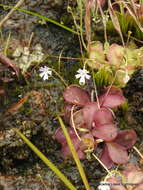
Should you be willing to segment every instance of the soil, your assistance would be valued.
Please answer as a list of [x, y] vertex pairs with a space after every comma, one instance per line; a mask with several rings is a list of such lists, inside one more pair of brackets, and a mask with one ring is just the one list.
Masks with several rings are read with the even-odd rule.
[[[60, 74], [68, 84], [74, 83], [74, 74], [81, 63], [71, 60], [61, 60], [60, 65], [58, 59], [51, 57], [61, 55], [67, 57], [78, 57], [80, 53], [78, 38], [77, 36], [53, 24], [41, 21], [39, 18], [23, 13], [20, 11], [16, 11], [4, 25], [1, 31], [0, 44], [0, 52], [4, 51], [8, 36], [10, 36], [9, 48], [7, 54], [17, 65], [25, 73], [17, 77], [10, 67], [0, 64], [0, 89], [3, 89], [4, 91], [0, 98], [0, 170], [0, 190], [52, 190], [67, 190], [65, 186], [48, 167], [46, 167], [43, 163], [14, 132], [12, 128], [17, 128], [59, 168], [76, 186], [78, 190], [83, 190], [84, 188], [77, 169], [73, 161], [63, 161], [60, 151], [61, 146], [55, 141], [53, 137], [56, 130], [59, 126], [56, 116], [63, 113], [63, 98], [62, 94], [65, 87], [64, 83], [55, 75], [44, 83], [39, 76], [39, 67], [46, 65], [52, 68], [58, 70]], [[129, 128], [134, 128], [139, 134], [140, 141], [142, 140], [143, 102], [143, 69], [139, 68], [133, 75], [124, 90], [124, 93], [129, 103], [129, 108], [126, 114], [126, 118]], [[72, 23], [69, 15], [66, 10], [67, 4], [67, 0], [26, 0], [21, 8], [35, 12], [60, 22], [64, 20], [65, 24], [72, 27]], [[92, 188], [95, 189], [97, 183], [105, 174], [104, 169], [94, 160], [88, 161], [86, 160], [82, 162]], [[30, 46], [30, 52], [37, 58], [34, 48], [37, 44], [40, 48], [41, 63], [35, 60], [25, 67], [23, 65], [25, 64], [22, 52], [18, 58], [13, 54], [17, 48], [24, 48], [28, 46], [31, 35], [33, 36]], [[1, 0], [1, 4], [14, 6], [18, 1]], [[0, 7], [0, 21], [7, 14], [9, 10]], [[69, 3], [74, 3], [74, 1]]]

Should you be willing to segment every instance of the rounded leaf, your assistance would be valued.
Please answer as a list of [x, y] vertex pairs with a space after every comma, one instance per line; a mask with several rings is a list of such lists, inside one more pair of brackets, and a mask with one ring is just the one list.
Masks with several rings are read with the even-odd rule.
[[107, 54], [107, 58], [110, 64], [115, 65], [117, 67], [118, 67], [122, 64], [124, 63], [124, 56], [125, 52], [123, 51], [125, 51], [123, 46], [121, 46], [117, 44], [112, 44], [109, 49]]
[[[66, 139], [66, 138], [63, 133], [63, 130], [60, 128], [58, 128], [55, 133], [54, 136], [54, 137], [59, 143], [63, 144], [67, 142]], [[73, 128], [67, 128], [69, 134], [71, 139], [76, 138], [77, 138], [77, 137]]]
[[65, 101], [69, 103], [70, 104], [78, 105], [79, 106], [83, 106], [89, 102], [90, 100], [89, 94], [83, 89], [76, 85], [70, 85], [70, 86], [66, 88], [63, 94]]
[[119, 144], [127, 149], [130, 149], [132, 147], [134, 147], [132, 146], [136, 143], [137, 137], [136, 132], [133, 130], [122, 130], [124, 131], [120, 131], [117, 136], [115, 140], [113, 141]]
[[97, 103], [98, 102], [90, 102], [84, 106], [83, 110], [83, 114], [84, 120], [86, 124], [87, 128], [91, 129], [94, 115], [97, 109], [98, 110], [99, 109]]
[[102, 152], [101, 156], [100, 160], [101, 158], [101, 160], [108, 169], [110, 169], [112, 166], [114, 164], [109, 155], [107, 145], [105, 145]]
[[99, 95], [99, 100], [100, 104], [102, 107], [115, 108], [125, 103], [126, 100], [124, 96], [123, 95], [122, 90], [114, 86], [110, 87], [112, 86], [110, 86], [106, 88], [104, 92], [100, 97]]
[[113, 116], [112, 112], [108, 109], [104, 108], [100, 108], [102, 109], [98, 109], [96, 112], [95, 110], [93, 122], [95, 123], [95, 127], [96, 125], [97, 127], [101, 125], [106, 125], [104, 124], [112, 123], [114, 119]]
[[118, 130], [115, 124], [112, 123], [108, 124], [102, 125], [98, 127], [94, 127], [92, 131], [93, 136], [94, 136], [100, 139], [107, 141], [111, 141], [116, 138], [118, 131]]
[[127, 152], [124, 147], [123, 147], [120, 145], [116, 143], [110, 142], [109, 142], [105, 144], [107, 144], [107, 146], [109, 155], [112, 161], [117, 164], [124, 164], [128, 162], [128, 156]]

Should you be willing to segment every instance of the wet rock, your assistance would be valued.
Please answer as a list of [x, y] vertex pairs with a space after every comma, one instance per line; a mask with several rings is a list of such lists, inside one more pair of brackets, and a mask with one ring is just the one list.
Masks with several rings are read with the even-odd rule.
[[124, 90], [124, 93], [128, 100], [129, 104], [129, 108], [126, 114], [126, 119], [129, 126], [129, 127], [133, 128], [137, 131], [139, 136], [142, 137], [143, 133], [143, 68], [141, 67], [142, 68], [138, 68], [137, 70], [132, 76], [130, 80]]
[[[35, 190], [33, 189], [40, 190], [45, 190], [45, 187], [48, 190], [52, 190], [52, 186], [51, 188], [49, 184], [50, 184], [46, 179], [42, 179], [42, 177], [40, 174], [36, 176], [23, 177], [19, 176], [12, 176], [4, 175], [0, 175], [0, 189], [5, 190], [14, 190], [18, 189], [25, 190]], [[54, 188], [55, 190], [57, 189], [55, 188]]]

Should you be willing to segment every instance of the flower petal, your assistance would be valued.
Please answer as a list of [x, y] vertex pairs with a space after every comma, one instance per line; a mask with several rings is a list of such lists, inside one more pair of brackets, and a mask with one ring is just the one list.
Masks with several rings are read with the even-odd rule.
[[92, 131], [93, 136], [94, 136], [101, 139], [106, 141], [110, 141], [116, 138], [118, 131], [116, 125], [115, 125], [112, 123], [108, 124], [102, 125], [98, 127], [94, 127]]
[[73, 104], [81, 106], [83, 106], [89, 102], [90, 100], [89, 94], [83, 89], [76, 85], [70, 85], [70, 86], [66, 88], [63, 94], [64, 98], [69, 104]]
[[43, 79], [44, 80], [48, 80], [49, 77], [48, 74], [44, 74]]
[[87, 74], [86, 73], [85, 78], [89, 80], [91, 77], [91, 76]]
[[121, 89], [118, 88], [114, 86], [110, 87], [112, 86], [110, 86], [106, 88], [104, 92], [100, 97], [99, 95], [99, 100], [100, 104], [102, 107], [115, 108], [125, 103], [125, 97], [124, 97], [122, 92]]
[[76, 79], [77, 79], [81, 77], [81, 74], [77, 74], [75, 75]]
[[102, 164], [106, 164], [104, 165], [109, 169], [112, 167], [113, 163], [113, 162], [110, 157], [108, 152], [107, 145], [105, 145], [102, 152], [101, 157], [101, 161], [104, 163]]
[[83, 117], [87, 127], [88, 128], [90, 129], [92, 127], [93, 117], [95, 113], [98, 108], [97, 102], [90, 102], [86, 104], [83, 109]]
[[102, 109], [97, 109], [99, 110], [95, 111], [94, 116], [94, 121], [93, 121], [97, 127], [101, 125], [108, 124], [108, 123], [112, 123], [114, 119], [113, 116], [112, 112], [108, 109], [104, 108], [100, 108]]
[[124, 147], [123, 147], [120, 145], [116, 143], [110, 142], [109, 142], [105, 144], [107, 144], [107, 146], [109, 155], [112, 161], [117, 164], [124, 164], [128, 162], [128, 156], [127, 152]]
[[85, 83], [85, 76], [81, 76], [79, 82], [80, 85], [84, 85]]
[[137, 136], [135, 131], [133, 130], [122, 130], [124, 131], [120, 131], [117, 136], [115, 140], [113, 141], [121, 145], [122, 147], [123, 145], [126, 149], [130, 149], [135, 143], [137, 139]]

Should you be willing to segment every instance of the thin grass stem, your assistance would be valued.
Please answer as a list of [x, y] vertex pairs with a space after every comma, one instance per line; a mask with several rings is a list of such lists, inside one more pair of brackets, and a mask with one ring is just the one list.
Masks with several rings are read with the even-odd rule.
[[23, 9], [19, 8], [6, 5], [2, 4], [0, 4], [1, 7], [5, 7], [10, 8], [14, 10], [18, 10], [22, 12], [26, 13], [30, 15], [35, 16], [44, 20], [52, 23], [66, 30], [75, 34], [79, 34], [77, 32], [70, 28], [64, 25], [57, 22], [56, 21], [49, 18], [47, 18], [47, 17], [37, 13]]

